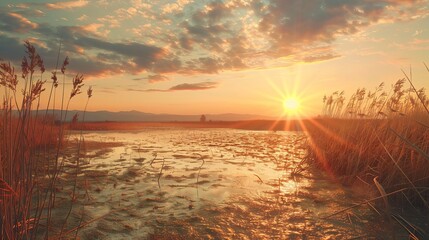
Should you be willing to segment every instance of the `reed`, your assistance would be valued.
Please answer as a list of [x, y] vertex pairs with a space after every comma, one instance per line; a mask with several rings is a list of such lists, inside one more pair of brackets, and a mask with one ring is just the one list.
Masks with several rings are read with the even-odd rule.
[[[25, 45], [26, 55], [21, 62], [21, 72], [19, 78], [12, 63], [0, 62], [0, 95], [3, 101], [0, 110], [0, 233], [3, 239], [34, 239], [41, 236], [48, 238], [58, 235], [54, 222], [59, 219], [53, 219], [52, 211], [55, 207], [57, 187], [60, 178], [65, 172], [63, 166], [66, 159], [64, 152], [67, 141], [65, 125], [60, 123], [66, 118], [69, 103], [79, 93], [82, 86], [83, 76], [77, 75], [73, 80], [73, 87], [72, 92], [69, 96], [67, 106], [63, 109], [64, 115], [59, 120], [60, 124], [56, 124], [53, 116], [49, 115], [50, 109], [54, 109], [54, 98], [58, 86], [57, 69], [52, 72], [49, 87], [46, 79], [45, 68], [43, 60], [31, 43], [26, 40]], [[46, 106], [41, 106], [41, 95], [45, 93], [46, 87], [50, 88]], [[65, 70], [68, 63], [67, 57], [61, 68], [61, 73], [65, 80], [66, 76]], [[68, 96], [63, 95], [64, 99]]]
[[[387, 209], [390, 203], [396, 207], [410, 206], [415, 209], [429, 211], [429, 191], [429, 114], [428, 110], [429, 101], [424, 88], [416, 89], [412, 83], [411, 74], [404, 73], [405, 78], [399, 80], [394, 83], [389, 91], [384, 91], [385, 85], [381, 84], [371, 91], [364, 88], [357, 89], [347, 102], [343, 92], [336, 92], [324, 97], [323, 116], [309, 122], [307, 127], [309, 138], [309, 158], [314, 159], [333, 177], [342, 183], [348, 185], [360, 183], [375, 190], [374, 193], [385, 195], [389, 193], [389, 199], [383, 198]], [[394, 191], [398, 194], [390, 194]]]

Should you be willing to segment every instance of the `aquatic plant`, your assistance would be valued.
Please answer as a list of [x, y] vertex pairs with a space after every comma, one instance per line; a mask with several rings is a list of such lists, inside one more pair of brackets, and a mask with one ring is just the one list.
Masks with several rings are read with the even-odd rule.
[[[400, 208], [406, 212], [410, 209], [414, 209], [418, 212], [429, 212], [429, 154], [429, 101], [424, 88], [416, 89], [411, 78], [412, 74], [403, 72], [405, 77], [395, 82], [389, 92], [385, 92], [383, 83], [379, 85], [372, 91], [368, 91], [364, 88], [358, 89], [343, 107], [345, 101], [344, 94], [336, 92], [324, 98], [323, 116], [307, 124], [309, 139], [309, 159], [315, 159], [335, 179], [346, 185], [361, 185], [368, 189], [374, 189], [373, 194], [382, 196], [378, 199], [383, 199], [384, 212], [389, 220], [398, 213], [391, 212], [390, 207]], [[373, 201], [365, 201], [373, 207]], [[398, 221], [398, 217], [392, 219]], [[399, 222], [403, 226], [403, 221]], [[409, 87], [405, 86], [409, 83]]]
[[[25, 45], [26, 54], [21, 63], [21, 73], [19, 79], [14, 66], [9, 62], [0, 62], [0, 79], [1, 95], [3, 102], [0, 108], [0, 226], [1, 236], [5, 239], [32, 239], [44, 235], [46, 239], [55, 236], [61, 238], [61, 234], [55, 233], [58, 219], [53, 217], [53, 210], [57, 203], [57, 194], [60, 190], [59, 186], [60, 178], [65, 174], [64, 165], [66, 158], [64, 148], [67, 142], [65, 135], [66, 129], [65, 121], [70, 101], [73, 97], [80, 93], [83, 79], [82, 75], [77, 75], [73, 80], [73, 88], [65, 109], [62, 103], [60, 119], [56, 121], [55, 116], [50, 115], [50, 109], [55, 110], [55, 93], [59, 84], [57, 76], [58, 70], [52, 71], [49, 94], [45, 108], [41, 106], [41, 97], [45, 90], [48, 81], [46, 79], [44, 61], [30, 42], [26, 40]], [[69, 62], [67, 56], [61, 68], [61, 73], [63, 77], [63, 90], [62, 99], [65, 100], [64, 89], [66, 74], [66, 67]], [[88, 99], [92, 94], [92, 90], [88, 90]], [[68, 201], [73, 202], [74, 195]], [[64, 223], [69, 216], [65, 216]]]

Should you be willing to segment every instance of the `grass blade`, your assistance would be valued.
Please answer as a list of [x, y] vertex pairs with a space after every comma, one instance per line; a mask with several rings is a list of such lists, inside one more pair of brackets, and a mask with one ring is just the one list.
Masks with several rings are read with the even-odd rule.
[[413, 149], [422, 155], [429, 161], [429, 155], [417, 146], [411, 142], [407, 139], [402, 136], [393, 129], [391, 128], [388, 129], [390, 130], [398, 137]]
[[[408, 75], [402, 70], [401, 70], [412, 87], [417, 96], [425, 109], [428, 114], [429, 114], [429, 109], [428, 109], [424, 100], [424, 99], [421, 98], [420, 94], [418, 94], [418, 92]], [[428, 67], [425, 64], [426, 68]]]
[[398, 164], [393, 157], [385, 145], [381, 140], [377, 133], [376, 135], [379, 142], [394, 164], [397, 168], [410, 184], [418, 195], [427, 208], [429, 209], [429, 206], [427, 202], [421, 194], [417, 189], [413, 182], [411, 181], [407, 175], [403, 170]]

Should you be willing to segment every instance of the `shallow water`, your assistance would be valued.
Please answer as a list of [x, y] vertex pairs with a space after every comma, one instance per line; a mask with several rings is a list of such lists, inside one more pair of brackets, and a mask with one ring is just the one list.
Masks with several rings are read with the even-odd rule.
[[302, 132], [274, 132], [225, 129], [201, 129], [153, 128], [135, 132], [85, 132], [86, 154], [82, 177], [86, 190], [80, 189], [80, 194], [90, 193], [74, 208], [72, 225], [78, 222], [87, 223], [78, 233], [81, 239], [161, 239], [169, 237], [177, 239], [318, 239], [384, 238], [382, 221], [366, 206], [351, 209], [328, 219], [322, 218], [362, 200], [356, 198], [351, 191], [328, 179], [322, 170], [307, 166], [302, 160], [306, 153], [303, 144], [306, 138]]

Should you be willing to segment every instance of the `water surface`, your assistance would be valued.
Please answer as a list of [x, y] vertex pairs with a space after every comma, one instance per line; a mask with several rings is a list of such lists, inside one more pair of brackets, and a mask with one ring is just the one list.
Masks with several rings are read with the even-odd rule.
[[83, 239], [161, 239], [170, 237], [180, 239], [341, 239], [378, 237], [383, 238], [383, 230], [379, 219], [368, 207], [354, 208], [328, 219], [324, 217], [360, 201], [347, 189], [327, 178], [320, 169], [308, 166], [303, 160], [306, 154], [304, 143], [307, 137], [301, 132], [277, 132], [218, 129], [151, 128], [135, 132], [84, 132], [85, 148], [83, 183], [88, 190], [79, 189], [85, 197], [84, 204], [74, 207], [75, 222], [84, 213], [80, 222], [90, 222], [77, 233]]

